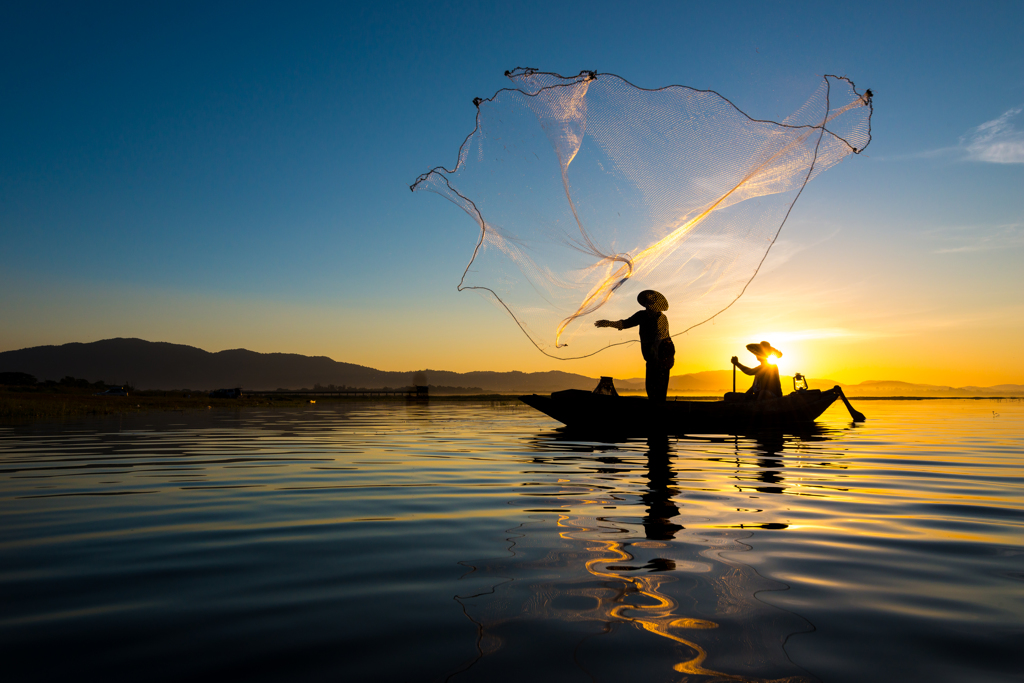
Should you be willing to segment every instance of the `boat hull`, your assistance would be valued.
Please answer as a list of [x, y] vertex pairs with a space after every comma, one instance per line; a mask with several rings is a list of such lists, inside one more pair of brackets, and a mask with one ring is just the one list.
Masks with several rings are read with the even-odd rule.
[[723, 433], [744, 432], [752, 429], [798, 427], [813, 423], [840, 395], [839, 386], [826, 391], [814, 390], [797, 391], [781, 398], [764, 400], [692, 401], [672, 400], [661, 403], [652, 402], [645, 398], [600, 395], [580, 390], [555, 392], [549, 396], [533, 395], [521, 396], [520, 400], [564, 424], [571, 429], [633, 435], [656, 433]]

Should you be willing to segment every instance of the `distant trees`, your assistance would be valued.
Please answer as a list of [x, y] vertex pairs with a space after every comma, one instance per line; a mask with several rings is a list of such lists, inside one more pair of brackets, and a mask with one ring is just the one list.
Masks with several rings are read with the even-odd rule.
[[76, 378], [72, 376], [66, 376], [58, 381], [52, 380], [39, 381], [36, 377], [28, 373], [20, 372], [0, 372], [0, 386], [15, 387], [23, 389], [31, 388], [37, 391], [48, 391], [67, 392], [104, 390], [112, 387], [101, 380], [93, 382], [83, 378]]
[[58, 382], [59, 386], [66, 388], [79, 388], [84, 389], [93, 388], [94, 386], [101, 387], [105, 387], [105, 383], [101, 381], [94, 383], [87, 381], [89, 380], [75, 378], [71, 376], [66, 376]]
[[32, 386], [37, 384], [37, 380], [34, 376], [27, 373], [19, 372], [0, 372], [0, 385], [13, 386]]

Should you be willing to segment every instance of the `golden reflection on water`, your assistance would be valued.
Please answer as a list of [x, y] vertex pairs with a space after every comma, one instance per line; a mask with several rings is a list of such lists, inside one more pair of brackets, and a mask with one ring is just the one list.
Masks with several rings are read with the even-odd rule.
[[[782, 646], [785, 636], [798, 630], [791, 619], [787, 624], [764, 614], [775, 609], [756, 599], [757, 590], [779, 590], [783, 586], [760, 578], [751, 568], [722, 555], [723, 551], [741, 552], [745, 546], [735, 543], [750, 532], [727, 531], [707, 533], [708, 526], [695, 537], [680, 524], [680, 507], [674, 500], [679, 494], [668, 441], [649, 440], [645, 467], [638, 468], [634, 450], [628, 462], [606, 455], [606, 464], [622, 463], [624, 472], [637, 471], [644, 473], [638, 498], [647, 511], [639, 520], [635, 508], [625, 516], [633, 523], [602, 517], [599, 510], [617, 509], [625, 479], [604, 485], [595, 478], [554, 478], [548, 491], [521, 494], [527, 496], [546, 496], [545, 508], [529, 511], [542, 512], [571, 507], [557, 515], [552, 541], [544, 541], [543, 522], [533, 531], [523, 528], [510, 547], [513, 558], [492, 564], [486, 571], [504, 578], [488, 592], [503, 594], [491, 604], [469, 604], [483, 593], [457, 600], [479, 631], [478, 659], [502, 649], [514, 622], [526, 623], [556, 620], [564, 624], [592, 624], [578, 627], [576, 652], [596, 633], [611, 635], [616, 625], [630, 626], [670, 643], [669, 659], [660, 658], [657, 666], [690, 677], [714, 680], [797, 682], [808, 680], [801, 676], [764, 677], [749, 672], [779, 673], [792, 668]], [[700, 615], [683, 608], [671, 589], [681, 591], [680, 577], [698, 578], [697, 585], [683, 592], [694, 605], [703, 605]], [[776, 462], [760, 461], [760, 478], [774, 485], [768, 491], [777, 494], [782, 477], [764, 470]], [[713, 660], [738, 665], [747, 674], [730, 673], [708, 665], [715, 647], [722, 651]], [[700, 637], [720, 628], [720, 623], [706, 617], [708, 610], [729, 620], [731, 626], [717, 638]], [[664, 556], [638, 562], [636, 551], [654, 550]], [[606, 647], [622, 648], [630, 640], [620, 635]], [[762, 528], [785, 529], [785, 524], [765, 524]], [[736, 648], [750, 651], [737, 661]], [[537, 446], [544, 450], [551, 445], [541, 438]], [[553, 581], [547, 578], [555, 571], [561, 579]], [[539, 549], [545, 550], [540, 557], [530, 557]], [[605, 469], [605, 475], [614, 475], [615, 469]], [[515, 560], [517, 551], [526, 559]], [[619, 538], [600, 538], [614, 533]]]
[[[700, 675], [727, 676], [719, 672], [704, 668], [702, 664], [707, 657], [705, 650], [697, 644], [672, 631], [684, 629], [694, 629], [705, 630], [719, 627], [717, 623], [699, 619], [676, 617], [677, 602], [659, 591], [660, 584], [665, 581], [672, 581], [671, 577], [656, 574], [651, 576], [627, 578], [598, 568], [611, 562], [632, 560], [633, 556], [623, 551], [621, 542], [610, 541], [597, 541], [597, 545], [588, 547], [589, 551], [603, 553], [604, 557], [599, 557], [586, 561], [585, 568], [592, 576], [624, 582], [625, 588], [609, 600], [601, 600], [598, 611], [607, 615], [608, 620], [617, 620], [637, 624], [647, 631], [682, 644], [694, 651], [694, 658], [674, 664], [673, 669], [678, 672]], [[655, 601], [653, 605], [635, 605], [625, 602], [632, 592]], [[567, 527], [567, 518], [559, 518], [559, 526]]]
[[[594, 594], [599, 603], [596, 608], [574, 614], [575, 619], [599, 619], [610, 625], [615, 622], [632, 624], [647, 632], [685, 646], [693, 655], [672, 665], [674, 671], [689, 675], [713, 677], [720, 680], [757, 681], [780, 683], [804, 681], [802, 677], [788, 677], [773, 679], [760, 679], [730, 674], [704, 667], [709, 652], [698, 643], [684, 637], [686, 631], [705, 631], [718, 628], [720, 624], [706, 619], [679, 615], [679, 602], [661, 590], [662, 586], [677, 582], [670, 574], [654, 572], [639, 576], [626, 576], [614, 572], [608, 565], [618, 562], [630, 562], [636, 558], [626, 550], [627, 544], [621, 541], [587, 538], [587, 533], [594, 531], [578, 518], [560, 514], [557, 523], [560, 538], [567, 541], [585, 540], [587, 551], [598, 555], [584, 561], [584, 568], [591, 575], [619, 587], [609, 595]], [[707, 572], [710, 568], [702, 563], [681, 563], [674, 561], [664, 569]], [[656, 541], [636, 541], [627, 545], [645, 548], [669, 548], [667, 543]], [[729, 593], [742, 593], [744, 587], [728, 585]], [[742, 580], [741, 573], [732, 573], [728, 577], [735, 580]], [[645, 598], [651, 604], [642, 604]]]
[[[627, 577], [609, 570], [608, 564], [632, 561], [634, 556], [624, 550], [624, 543], [616, 540], [596, 540], [583, 537], [588, 551], [599, 555], [584, 562], [584, 569], [592, 576], [620, 584], [622, 588], [608, 597], [598, 596], [597, 613], [609, 622], [616, 621], [631, 623], [649, 632], [683, 645], [694, 654], [690, 659], [678, 662], [672, 667], [675, 671], [688, 674], [734, 678], [726, 674], [702, 667], [708, 653], [700, 645], [683, 637], [680, 631], [715, 629], [719, 624], [710, 621], [677, 615], [678, 603], [659, 590], [662, 583], [675, 581], [672, 577], [661, 573], [651, 572], [644, 576]], [[648, 444], [650, 448], [647, 465], [648, 492], [642, 498], [649, 508], [644, 525], [648, 539], [661, 539], [635, 542], [649, 548], [664, 548], [668, 545], [661, 541], [673, 538], [682, 527], [669, 521], [680, 512], [670, 499], [677, 492], [671, 485], [673, 480], [669, 462], [668, 444], [653, 438]], [[572, 540], [576, 532], [585, 532], [576, 519], [566, 515], [560, 515], [557, 524], [563, 530], [559, 534], [564, 540]], [[639, 597], [649, 599], [653, 604], [634, 604], [627, 601]], [[673, 563], [671, 569], [682, 569]]]
[[[322, 678], [359, 662], [389, 671], [391, 680], [412, 680], [431, 656], [434, 670], [457, 680], [579, 679], [581, 670], [593, 679], [799, 681], [816, 674], [824, 680], [898, 680], [899, 666], [910, 660], [937, 681], [978, 665], [1018, 674], [1019, 627], [1024, 610], [1021, 534], [1024, 522], [1024, 406], [1017, 404], [878, 402], [864, 406], [870, 420], [857, 428], [827, 415], [820, 431], [800, 435], [698, 436], [661, 443], [602, 443], [564, 438], [534, 412], [467, 405], [357, 407], [336, 411], [200, 416], [187, 425], [138, 424], [133, 431], [0, 430], [0, 550], [9, 568], [0, 579], [9, 647], [52, 649], [54, 634], [69, 633], [62, 645], [72, 648], [98, 633], [95, 653], [80, 645], [73, 666], [150, 649], [163, 662], [181, 662], [178, 679], [201, 662], [203, 649], [243, 652], [233, 635], [245, 631], [247, 659], [284, 646], [296, 661], [307, 661], [311, 642], [361, 643], [368, 649], [339, 663], [329, 647], [317, 665]], [[180, 618], [182, 604], [197, 606], [177, 628], [193, 640], [183, 649], [146, 636], [147, 625]], [[400, 662], [394, 643], [417, 650], [417, 663]], [[285, 624], [270, 606], [286, 606], [294, 620]], [[134, 603], [120, 594], [121, 585], [133, 590]], [[20, 654], [35, 667], [41, 657]]]

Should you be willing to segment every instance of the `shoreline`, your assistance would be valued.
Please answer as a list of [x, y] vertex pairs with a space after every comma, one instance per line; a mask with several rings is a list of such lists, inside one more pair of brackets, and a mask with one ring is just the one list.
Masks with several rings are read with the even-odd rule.
[[[428, 397], [386, 396], [321, 396], [255, 395], [233, 399], [198, 396], [166, 395], [170, 392], [139, 393], [123, 397], [89, 395], [68, 393], [0, 392], [0, 424], [11, 424], [56, 419], [164, 412], [177, 412], [232, 409], [313, 407], [338, 403], [409, 403], [486, 401], [517, 402], [522, 393], [500, 394], [432, 395]], [[1017, 402], [1024, 401], [1024, 396], [849, 396], [850, 400], [859, 401], [893, 400], [900, 401], [962, 400], [972, 401], [985, 400]], [[722, 399], [719, 395], [671, 395], [668, 400], [713, 401]]]

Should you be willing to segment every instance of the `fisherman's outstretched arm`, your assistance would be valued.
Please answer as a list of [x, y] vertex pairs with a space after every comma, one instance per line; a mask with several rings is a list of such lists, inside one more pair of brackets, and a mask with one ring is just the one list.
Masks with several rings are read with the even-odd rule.
[[613, 327], [620, 330], [635, 327], [641, 324], [645, 318], [643, 310], [634, 314], [627, 319], [615, 321], [605, 320], [599, 320], [595, 322], [595, 327]]

